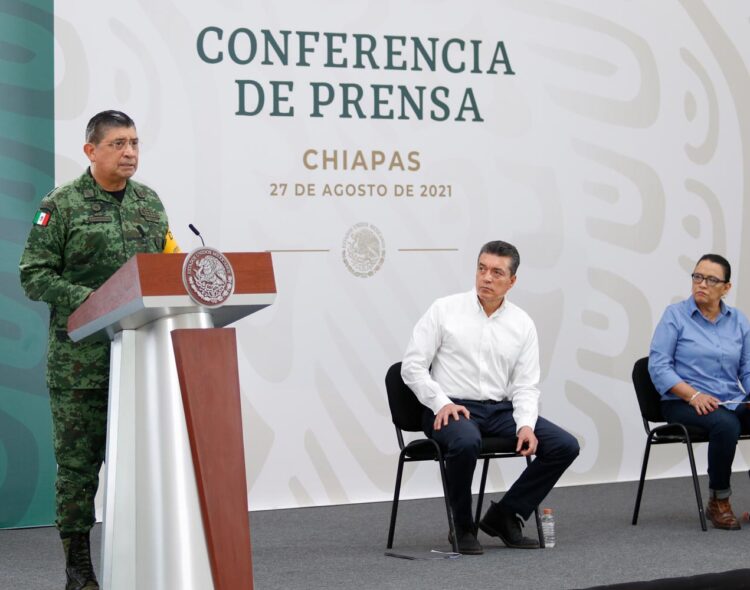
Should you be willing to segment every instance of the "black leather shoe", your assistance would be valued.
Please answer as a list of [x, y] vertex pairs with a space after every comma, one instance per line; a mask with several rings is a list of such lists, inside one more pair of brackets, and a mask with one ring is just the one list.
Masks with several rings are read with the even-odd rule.
[[[459, 527], [456, 528], [458, 552], [462, 554], [471, 555], [482, 555], [484, 552], [482, 547], [472, 529], [466, 529]], [[451, 532], [449, 535], [449, 541], [452, 545], [453, 540]]]
[[479, 524], [479, 528], [484, 532], [490, 536], [499, 537], [507, 547], [513, 548], [532, 549], [536, 549], [540, 546], [538, 540], [533, 539], [523, 536], [521, 529], [523, 525], [523, 520], [513, 513], [507, 511], [498, 503], [493, 502], [483, 518]]
[[89, 533], [75, 533], [70, 536], [62, 539], [63, 546], [66, 560], [66, 573], [67, 579], [66, 586], [66, 590], [100, 590], [93, 568], [90, 555]]

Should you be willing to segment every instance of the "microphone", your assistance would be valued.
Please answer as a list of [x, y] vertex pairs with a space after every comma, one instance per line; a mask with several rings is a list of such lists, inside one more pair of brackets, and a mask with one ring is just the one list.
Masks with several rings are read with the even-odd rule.
[[197, 236], [199, 237], [203, 246], [205, 247], [205, 243], [198, 229], [191, 223], [189, 223], [188, 226], [191, 231]]

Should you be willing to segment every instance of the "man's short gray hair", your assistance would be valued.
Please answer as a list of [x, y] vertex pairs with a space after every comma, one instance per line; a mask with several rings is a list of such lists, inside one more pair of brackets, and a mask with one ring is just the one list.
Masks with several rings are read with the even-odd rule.
[[86, 143], [97, 144], [101, 141], [108, 129], [115, 127], [120, 127], [131, 128], [135, 127], [134, 121], [126, 114], [120, 111], [112, 110], [108, 110], [96, 114], [90, 120], [87, 125], [85, 135]]

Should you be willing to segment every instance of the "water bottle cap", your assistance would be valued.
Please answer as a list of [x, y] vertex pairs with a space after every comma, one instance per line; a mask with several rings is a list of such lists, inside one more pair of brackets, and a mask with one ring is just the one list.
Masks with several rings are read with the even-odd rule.
[[547, 508], [543, 509], [543, 514], [547, 515], [547, 514], [551, 515], [553, 512], [551, 508]]

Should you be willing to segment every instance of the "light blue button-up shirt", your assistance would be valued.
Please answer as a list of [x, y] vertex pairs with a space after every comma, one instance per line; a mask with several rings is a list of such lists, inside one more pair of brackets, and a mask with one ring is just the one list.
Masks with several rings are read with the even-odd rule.
[[700, 312], [692, 296], [685, 300], [667, 307], [655, 331], [651, 344], [648, 366], [652, 381], [664, 400], [681, 399], [670, 392], [671, 388], [684, 381], [699, 391], [712, 395], [723, 401], [742, 400], [750, 389], [750, 323], [742, 312], [721, 302], [720, 313], [714, 322], [707, 320]]

